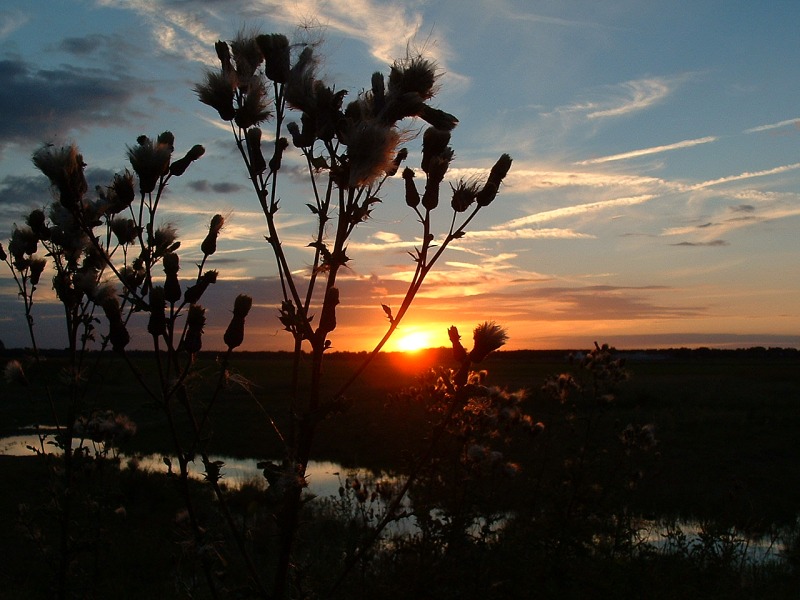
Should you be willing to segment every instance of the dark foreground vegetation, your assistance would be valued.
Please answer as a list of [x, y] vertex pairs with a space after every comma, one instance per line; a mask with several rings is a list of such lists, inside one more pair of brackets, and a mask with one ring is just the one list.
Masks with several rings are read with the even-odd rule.
[[[800, 367], [797, 351], [756, 349], [748, 351], [675, 351], [620, 353], [628, 379], [615, 381], [613, 396], [597, 386], [596, 374], [585, 369], [579, 353], [557, 352], [498, 352], [484, 361], [486, 384], [527, 391], [520, 406], [498, 395], [507, 414], [468, 409], [417, 479], [396, 521], [341, 583], [336, 598], [365, 593], [394, 598], [795, 598], [800, 587], [800, 552], [797, 517], [800, 500]], [[211, 556], [232, 596], [247, 597], [246, 575], [227, 557], [235, 542], [221, 525], [221, 509], [205, 481], [193, 482], [209, 541], [203, 548], [192, 543], [175, 477], [137, 468], [137, 455], [170, 452], [162, 413], [143, 399], [128, 366], [108, 355], [92, 355], [86, 369], [92, 395], [83, 404], [127, 415], [137, 426], [137, 433], [113, 449], [88, 443], [75, 488], [74, 530], [77, 596], [91, 598], [204, 598], [208, 593], [201, 579], [201, 558]], [[438, 415], [430, 368], [451, 362], [450, 350], [410, 355], [382, 354], [347, 395], [345, 416], [328, 414], [315, 440], [315, 457], [342, 464], [340, 494], [306, 501], [292, 586], [294, 597], [320, 598], [378, 521], [417, 457], [425, 452]], [[51, 576], [58, 538], [55, 499], [60, 457], [33, 453], [28, 457], [0, 456], [3, 479], [0, 507], [2, 554], [0, 598], [47, 598], [53, 593]], [[279, 457], [280, 443], [265, 433], [272, 419], [280, 430], [289, 417], [284, 377], [290, 354], [242, 354], [232, 364], [224, 398], [214, 405], [208, 447], [211, 455], [247, 457], [256, 462]], [[24, 426], [49, 424], [44, 383], [57, 394], [60, 356], [55, 352], [43, 362], [26, 365], [27, 386], [3, 383], [0, 435], [15, 435]], [[231, 494], [228, 506], [256, 562], [267, 564], [276, 527], [261, 508], [274, 499], [276, 485], [265, 462], [263, 474]], [[346, 379], [361, 357], [343, 353], [329, 355], [326, 368], [332, 388]], [[144, 354], [133, 359], [146, 379], [153, 361]], [[198, 359], [213, 373], [217, 356], [209, 352]], [[773, 545], [767, 560], [754, 544]], [[199, 383], [192, 396], [202, 403], [203, 389]], [[476, 433], [481, 427], [492, 433], [479, 439]]]

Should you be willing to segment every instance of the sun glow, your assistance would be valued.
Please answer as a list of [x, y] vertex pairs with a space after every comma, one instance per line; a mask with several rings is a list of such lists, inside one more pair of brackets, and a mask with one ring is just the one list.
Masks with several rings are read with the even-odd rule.
[[414, 331], [399, 337], [395, 342], [394, 346], [398, 351], [407, 352], [414, 352], [431, 347], [431, 338], [428, 333], [421, 331]]

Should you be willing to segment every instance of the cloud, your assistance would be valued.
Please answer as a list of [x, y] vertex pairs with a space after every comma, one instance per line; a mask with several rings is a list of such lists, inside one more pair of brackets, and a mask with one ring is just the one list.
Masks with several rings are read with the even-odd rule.
[[775, 123], [762, 125], [747, 129], [743, 132], [746, 134], [755, 133], [792, 126], [796, 128], [800, 128], [800, 117], [786, 120]]
[[608, 156], [585, 160], [574, 164], [583, 165], [597, 164], [627, 159], [681, 149], [714, 142], [719, 139], [715, 136], [708, 136], [706, 137], [683, 141], [671, 144], [642, 149], [627, 152]]
[[13, 33], [29, 21], [29, 16], [26, 14], [18, 10], [0, 12], [0, 40], [4, 39]]
[[0, 145], [12, 142], [42, 142], [68, 131], [82, 130], [89, 127], [118, 124], [136, 90], [142, 91], [141, 83], [119, 74], [108, 74], [98, 70], [67, 66], [50, 69], [39, 69], [19, 60], [2, 60], [0, 64], [0, 114], [5, 115], [0, 121]]
[[209, 193], [226, 194], [238, 192], [246, 188], [243, 185], [231, 182], [210, 182], [207, 180], [203, 179], [189, 182], [188, 185], [193, 191], [204, 193]]
[[[263, 22], [265, 17], [275, 23], [298, 29], [298, 35], [321, 37], [313, 31], [319, 28], [322, 38], [329, 31], [360, 41], [367, 46], [371, 55], [385, 64], [406, 54], [410, 41], [412, 49], [422, 26], [422, 13], [408, 7], [407, 3], [379, 2], [372, 0], [329, 0], [323, 3], [313, 0], [259, 0], [253, 1], [229, 0], [223, 5], [228, 14], [237, 15], [245, 22], [257, 20]], [[209, 28], [209, 22], [221, 22], [217, 3], [193, 2], [176, 3], [165, 0], [96, 0], [101, 6], [132, 10], [148, 19], [153, 27], [153, 38], [163, 51], [208, 64], [217, 63], [212, 44], [224, 33]], [[426, 54], [443, 66], [448, 52], [443, 42], [424, 48]]]
[[629, 81], [605, 88], [602, 98], [577, 103], [557, 108], [554, 112], [558, 114], [572, 114], [581, 115], [590, 120], [601, 119], [624, 116], [647, 109], [665, 100], [673, 91], [673, 82], [665, 78], [655, 77]]
[[109, 44], [111, 37], [100, 34], [95, 34], [82, 37], [71, 37], [63, 39], [58, 45], [59, 50], [78, 56], [86, 56], [92, 54], [97, 50]]
[[769, 169], [752, 172], [745, 172], [738, 174], [698, 183], [690, 186], [689, 190], [698, 190], [714, 186], [743, 180], [780, 174], [800, 168], [800, 163], [793, 163]]
[[671, 246], [686, 247], [717, 247], [730, 246], [729, 242], [722, 240], [718, 239], [710, 241], [706, 242], [690, 242], [686, 241], [677, 243], [670, 244]]
[[631, 206], [645, 203], [654, 198], [654, 195], [641, 195], [575, 205], [539, 212], [503, 223], [492, 228], [498, 230], [513, 230], [528, 225], [546, 222], [562, 218], [573, 217], [610, 209], [617, 209], [624, 206]]

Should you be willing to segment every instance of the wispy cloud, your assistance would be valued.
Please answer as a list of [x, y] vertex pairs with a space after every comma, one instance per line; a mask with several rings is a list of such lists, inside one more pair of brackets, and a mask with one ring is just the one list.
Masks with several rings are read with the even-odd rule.
[[4, 39], [11, 34], [26, 24], [29, 20], [29, 16], [26, 14], [18, 10], [0, 12], [0, 40]]
[[581, 165], [599, 164], [633, 158], [692, 147], [717, 141], [718, 137], [714, 136], [708, 136], [706, 137], [683, 141], [670, 144], [635, 150], [623, 153], [580, 161], [574, 164]]
[[624, 116], [628, 114], [644, 110], [665, 100], [673, 91], [674, 85], [672, 81], [665, 78], [652, 77], [624, 82], [614, 86], [609, 86], [595, 93], [598, 98], [576, 103], [558, 108], [555, 112], [562, 114], [579, 114], [590, 120]]
[[698, 190], [714, 186], [743, 180], [774, 175], [794, 170], [800, 168], [800, 163], [794, 163], [764, 170], [751, 172], [745, 172], [738, 174], [710, 180], [692, 185], [689, 189], [694, 190]]
[[[383, 3], [372, 0], [329, 0], [323, 3], [313, 0], [259, 0], [255, 1], [229, 0], [222, 5], [195, 2], [175, 3], [164, 0], [96, 0], [99, 5], [132, 10], [146, 17], [154, 27], [153, 38], [164, 51], [179, 54], [188, 59], [214, 63], [213, 43], [220, 37], [232, 32], [212, 30], [210, 22], [224, 23], [221, 12], [239, 15], [245, 21], [264, 21], [265, 17], [275, 23], [301, 31], [306, 26], [313, 36], [329, 31], [363, 42], [373, 57], [386, 63], [405, 55], [409, 45], [413, 48], [423, 23], [422, 13], [403, 3]], [[424, 48], [427, 55], [443, 64], [449, 52], [444, 43]]]
[[528, 225], [550, 221], [561, 218], [577, 216], [608, 209], [617, 209], [623, 206], [631, 206], [644, 203], [654, 198], [654, 194], [637, 196], [614, 199], [569, 206], [537, 213], [509, 221], [492, 228], [498, 230], [514, 230]]
[[794, 126], [796, 128], [800, 128], [800, 117], [786, 120], [775, 123], [762, 125], [747, 129], [743, 132], [746, 134], [755, 133], [782, 128], [790, 126]]
[[729, 244], [727, 241], [719, 239], [706, 242], [691, 242], [685, 241], [671, 244], [672, 246], [685, 247], [715, 247], [728, 246]]

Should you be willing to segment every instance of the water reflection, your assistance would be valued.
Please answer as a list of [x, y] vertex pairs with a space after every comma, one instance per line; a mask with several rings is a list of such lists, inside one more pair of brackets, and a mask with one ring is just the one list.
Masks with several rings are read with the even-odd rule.
[[[307, 467], [306, 478], [310, 492], [318, 496], [329, 496], [338, 495], [340, 484], [348, 477], [356, 477], [358, 470], [344, 468], [340, 464], [329, 461], [311, 461]], [[0, 438], [0, 455], [20, 457], [33, 456], [36, 452], [55, 453], [59, 452], [52, 435], [56, 430], [42, 430], [42, 435], [34, 433], [26, 433]], [[238, 489], [246, 483], [256, 481], [261, 482], [264, 478], [262, 470], [257, 467], [257, 460], [250, 458], [245, 459], [223, 456], [214, 456], [213, 460], [223, 461], [221, 481], [230, 489]], [[126, 469], [130, 460], [135, 460], [138, 467], [153, 472], [166, 474], [169, 470], [165, 458], [177, 465], [177, 460], [167, 455], [156, 453], [137, 457], [121, 456], [121, 466]], [[200, 480], [204, 478], [205, 469], [199, 457], [196, 461], [188, 464], [190, 477]], [[380, 477], [391, 479], [388, 475], [380, 473]], [[76, 439], [74, 444], [77, 448], [81, 441]], [[91, 440], [84, 443], [91, 446]]]
[[[744, 560], [760, 563], [781, 559], [785, 546], [779, 535], [754, 537], [733, 529], [709, 535], [709, 525], [690, 519], [667, 521], [657, 519], [641, 522], [634, 541], [649, 549], [664, 553], [679, 552], [701, 553], [719, 555], [734, 552]], [[306, 475], [309, 493], [317, 497], [336, 499], [340, 497], [340, 491], [358, 476], [373, 489], [378, 481], [396, 487], [399, 478], [385, 473], [365, 475], [368, 471], [348, 468], [331, 461], [311, 461], [308, 465]], [[0, 455], [20, 457], [33, 456], [37, 452], [55, 453], [59, 451], [53, 440], [54, 430], [39, 429], [39, 433], [26, 433], [0, 438]], [[221, 482], [230, 489], [239, 489], [247, 483], [264, 483], [264, 476], [255, 459], [215, 456], [213, 460], [223, 461]], [[165, 475], [169, 470], [166, 459], [173, 460], [168, 455], [156, 454], [132, 457], [120, 456], [121, 468], [129, 468], [130, 461], [135, 461], [138, 468]], [[410, 502], [407, 497], [402, 506], [408, 516], [391, 524], [386, 530], [389, 535], [407, 535], [419, 532]], [[189, 476], [198, 480], [204, 479], [205, 467], [199, 458], [189, 465]], [[492, 520], [490, 535], [497, 535], [513, 516], [508, 514]], [[485, 532], [487, 523], [479, 519], [473, 523], [472, 533]], [[447, 515], [434, 509], [430, 515], [436, 520], [445, 520]], [[379, 512], [366, 519], [374, 525], [379, 519]], [[350, 506], [356, 515], [357, 503]], [[75, 439], [75, 447], [82, 442]], [[90, 440], [85, 445], [93, 445]]]

